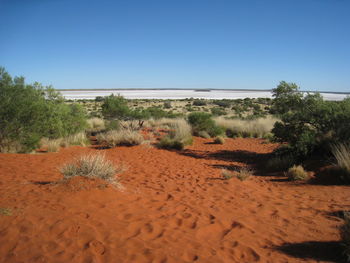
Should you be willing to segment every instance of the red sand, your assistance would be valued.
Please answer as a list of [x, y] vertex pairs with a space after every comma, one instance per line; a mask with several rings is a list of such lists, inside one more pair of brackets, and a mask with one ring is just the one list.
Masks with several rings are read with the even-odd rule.
[[[224, 145], [209, 144], [209, 140], [196, 138], [194, 145], [181, 152], [162, 150], [145, 146], [125, 147], [103, 150], [75, 147], [63, 149], [58, 153], [36, 154], [0, 154], [0, 207], [11, 208], [12, 216], [0, 215], [0, 262], [211, 262], [332, 262], [332, 255], [327, 254], [339, 237], [339, 227], [343, 221], [333, 214], [338, 211], [350, 209], [349, 186], [325, 186], [295, 183], [279, 180], [283, 178], [260, 175], [243, 182], [237, 179], [221, 180], [221, 168], [250, 165], [264, 162], [267, 154], [277, 146], [272, 144], [264, 144], [258, 139], [227, 139]], [[97, 187], [98, 183], [77, 178], [68, 185], [45, 183], [62, 180], [58, 168], [81, 153], [104, 151], [107, 157], [117, 163], [122, 162], [129, 167], [119, 178], [125, 190], [118, 190], [110, 186]]]

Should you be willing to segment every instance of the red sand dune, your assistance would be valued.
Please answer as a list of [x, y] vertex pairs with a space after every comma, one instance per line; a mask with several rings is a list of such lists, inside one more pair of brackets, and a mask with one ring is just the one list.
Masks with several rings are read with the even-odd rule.
[[[0, 262], [211, 262], [333, 262], [334, 246], [340, 237], [338, 228], [343, 222], [333, 213], [350, 209], [349, 186], [324, 186], [287, 182], [278, 177], [265, 176], [264, 172], [242, 183], [239, 179], [221, 180], [221, 168], [248, 165], [263, 164], [266, 159], [266, 154], [272, 151], [277, 145], [263, 143], [258, 139], [227, 139], [224, 145], [209, 144], [209, 140], [196, 138], [194, 145], [181, 152], [163, 150], [145, 146], [121, 147], [106, 150], [78, 147], [63, 148], [59, 153], [35, 154], [0, 154], [0, 207], [12, 208], [12, 216], [0, 215]], [[57, 168], [86, 152], [102, 152], [113, 162], [126, 164], [129, 169], [119, 177], [124, 190], [118, 190], [111, 186], [99, 186], [99, 182], [77, 178], [66, 184], [46, 184], [63, 179]]]

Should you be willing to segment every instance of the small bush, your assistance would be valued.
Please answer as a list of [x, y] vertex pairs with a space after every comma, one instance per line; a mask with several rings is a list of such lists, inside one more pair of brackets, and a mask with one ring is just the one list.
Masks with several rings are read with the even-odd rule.
[[105, 180], [114, 180], [114, 176], [118, 173], [120, 173], [125, 170], [122, 166], [116, 168], [110, 161], [105, 158], [105, 155], [101, 154], [90, 154], [81, 156], [75, 160], [75, 162], [64, 165], [60, 170], [63, 175], [66, 179], [76, 176], [81, 176], [91, 178], [99, 178]]
[[223, 137], [219, 136], [214, 139], [214, 143], [219, 144], [224, 144], [225, 143], [225, 139]]
[[221, 174], [224, 179], [227, 180], [232, 178], [233, 176], [234, 178], [234, 173], [226, 169], [222, 169], [222, 170]]
[[58, 152], [59, 148], [60, 148], [61, 140], [59, 139], [54, 139], [52, 140], [47, 140], [46, 147], [47, 147], [47, 151], [50, 152]]
[[102, 133], [97, 135], [97, 141], [101, 144], [106, 144], [110, 147], [121, 146], [130, 146], [137, 145], [141, 144], [144, 140], [143, 136], [137, 131], [134, 131], [130, 129], [121, 129], [119, 130], [113, 130], [109, 131], [106, 133]]
[[195, 112], [190, 114], [189, 113], [188, 119], [190, 124], [191, 124], [194, 135], [199, 135], [197, 134], [201, 131], [206, 131], [209, 135], [213, 137], [216, 136], [223, 134], [223, 129], [217, 126], [212, 118], [210, 114], [202, 112]]
[[63, 138], [63, 144], [67, 146], [72, 145], [86, 146], [90, 144], [89, 140], [86, 135], [85, 132], [81, 132], [69, 136], [65, 138]]
[[286, 176], [287, 176], [289, 180], [296, 181], [300, 181], [309, 179], [309, 175], [307, 173], [301, 165], [296, 166], [295, 164], [293, 167], [289, 168], [287, 172], [286, 171]]
[[344, 245], [344, 253], [347, 258], [347, 261], [350, 262], [350, 212], [345, 212], [344, 215], [345, 222], [343, 226], [340, 228], [340, 232], [342, 240], [342, 242]]
[[12, 210], [10, 208], [6, 208], [0, 207], [0, 215], [11, 216], [12, 214]]
[[203, 106], [207, 105], [207, 102], [204, 100], [194, 100], [193, 103], [194, 106]]
[[159, 148], [170, 149], [182, 150], [184, 147], [185, 146], [184, 143], [178, 140], [172, 139], [170, 137], [166, 136], [162, 138], [161, 139], [158, 144], [158, 146]]

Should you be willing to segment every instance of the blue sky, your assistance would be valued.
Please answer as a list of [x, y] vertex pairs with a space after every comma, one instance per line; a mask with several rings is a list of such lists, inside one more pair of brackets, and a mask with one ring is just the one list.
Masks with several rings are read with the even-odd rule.
[[5, 67], [11, 75], [22, 75], [26, 77], [27, 82], [39, 81], [45, 85], [52, 85], [57, 89], [84, 88], [227, 88], [272, 89], [282, 80], [296, 83], [304, 90], [335, 91], [350, 91], [350, 0], [164, 0], [84, 1], [74, 0], [0, 0], [0, 65]]

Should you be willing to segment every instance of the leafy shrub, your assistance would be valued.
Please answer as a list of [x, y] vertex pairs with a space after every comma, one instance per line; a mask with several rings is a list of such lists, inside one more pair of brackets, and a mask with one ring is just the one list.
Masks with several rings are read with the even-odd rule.
[[128, 118], [130, 115], [131, 110], [129, 108], [127, 104], [127, 101], [123, 96], [119, 95], [116, 96], [112, 94], [109, 96], [104, 98], [104, 101], [101, 107], [102, 107], [102, 113], [105, 118], [109, 118], [109, 119], [113, 118], [122, 119]]
[[119, 173], [123, 172], [124, 170], [123, 166], [115, 167], [111, 162], [107, 160], [103, 154], [89, 154], [78, 157], [73, 163], [65, 164], [60, 170], [63, 175], [66, 179], [76, 176], [80, 176], [92, 178], [98, 178], [106, 180], [115, 180], [114, 176]]
[[97, 135], [97, 141], [101, 144], [105, 144], [110, 147], [121, 146], [130, 146], [137, 145], [141, 144], [144, 140], [143, 136], [137, 131], [136, 131], [129, 129], [122, 129], [118, 130], [112, 130], [105, 133], [101, 133]]
[[281, 117], [281, 121], [276, 122], [272, 131], [279, 142], [288, 142], [292, 148], [293, 155], [299, 159], [304, 159], [309, 156], [318, 152], [327, 155], [331, 153], [331, 145], [335, 143], [342, 143], [347, 141], [350, 136], [350, 98], [340, 101], [325, 101], [318, 93], [303, 95], [295, 84], [290, 84], [282, 82], [277, 88], [273, 90], [274, 94], [273, 108], [276, 114]]
[[189, 114], [188, 119], [194, 133], [197, 136], [200, 131], [204, 131], [206, 132], [211, 136], [217, 136], [223, 134], [223, 129], [219, 127], [216, 125], [214, 120], [212, 119], [210, 114], [202, 112], [196, 112]]
[[225, 139], [223, 138], [224, 137], [219, 136], [215, 137], [214, 142], [214, 143], [219, 144], [224, 144], [225, 143]]
[[172, 108], [171, 101], [165, 101], [163, 105], [165, 109], [171, 109]]
[[289, 180], [296, 181], [305, 180], [309, 179], [309, 175], [307, 173], [301, 165], [296, 166], [295, 164], [293, 167], [289, 168], [287, 172], [286, 171], [286, 176], [287, 176]]
[[28, 152], [37, 147], [41, 138], [46, 137], [52, 139], [63, 137], [82, 131], [86, 125], [86, 116], [82, 107], [76, 104], [65, 104], [62, 96], [50, 87], [44, 87], [38, 83], [30, 85], [25, 84], [23, 77], [15, 77], [14, 79], [6, 72], [4, 68], [0, 68], [0, 150], [3, 152], [14, 150], [21, 152]]

